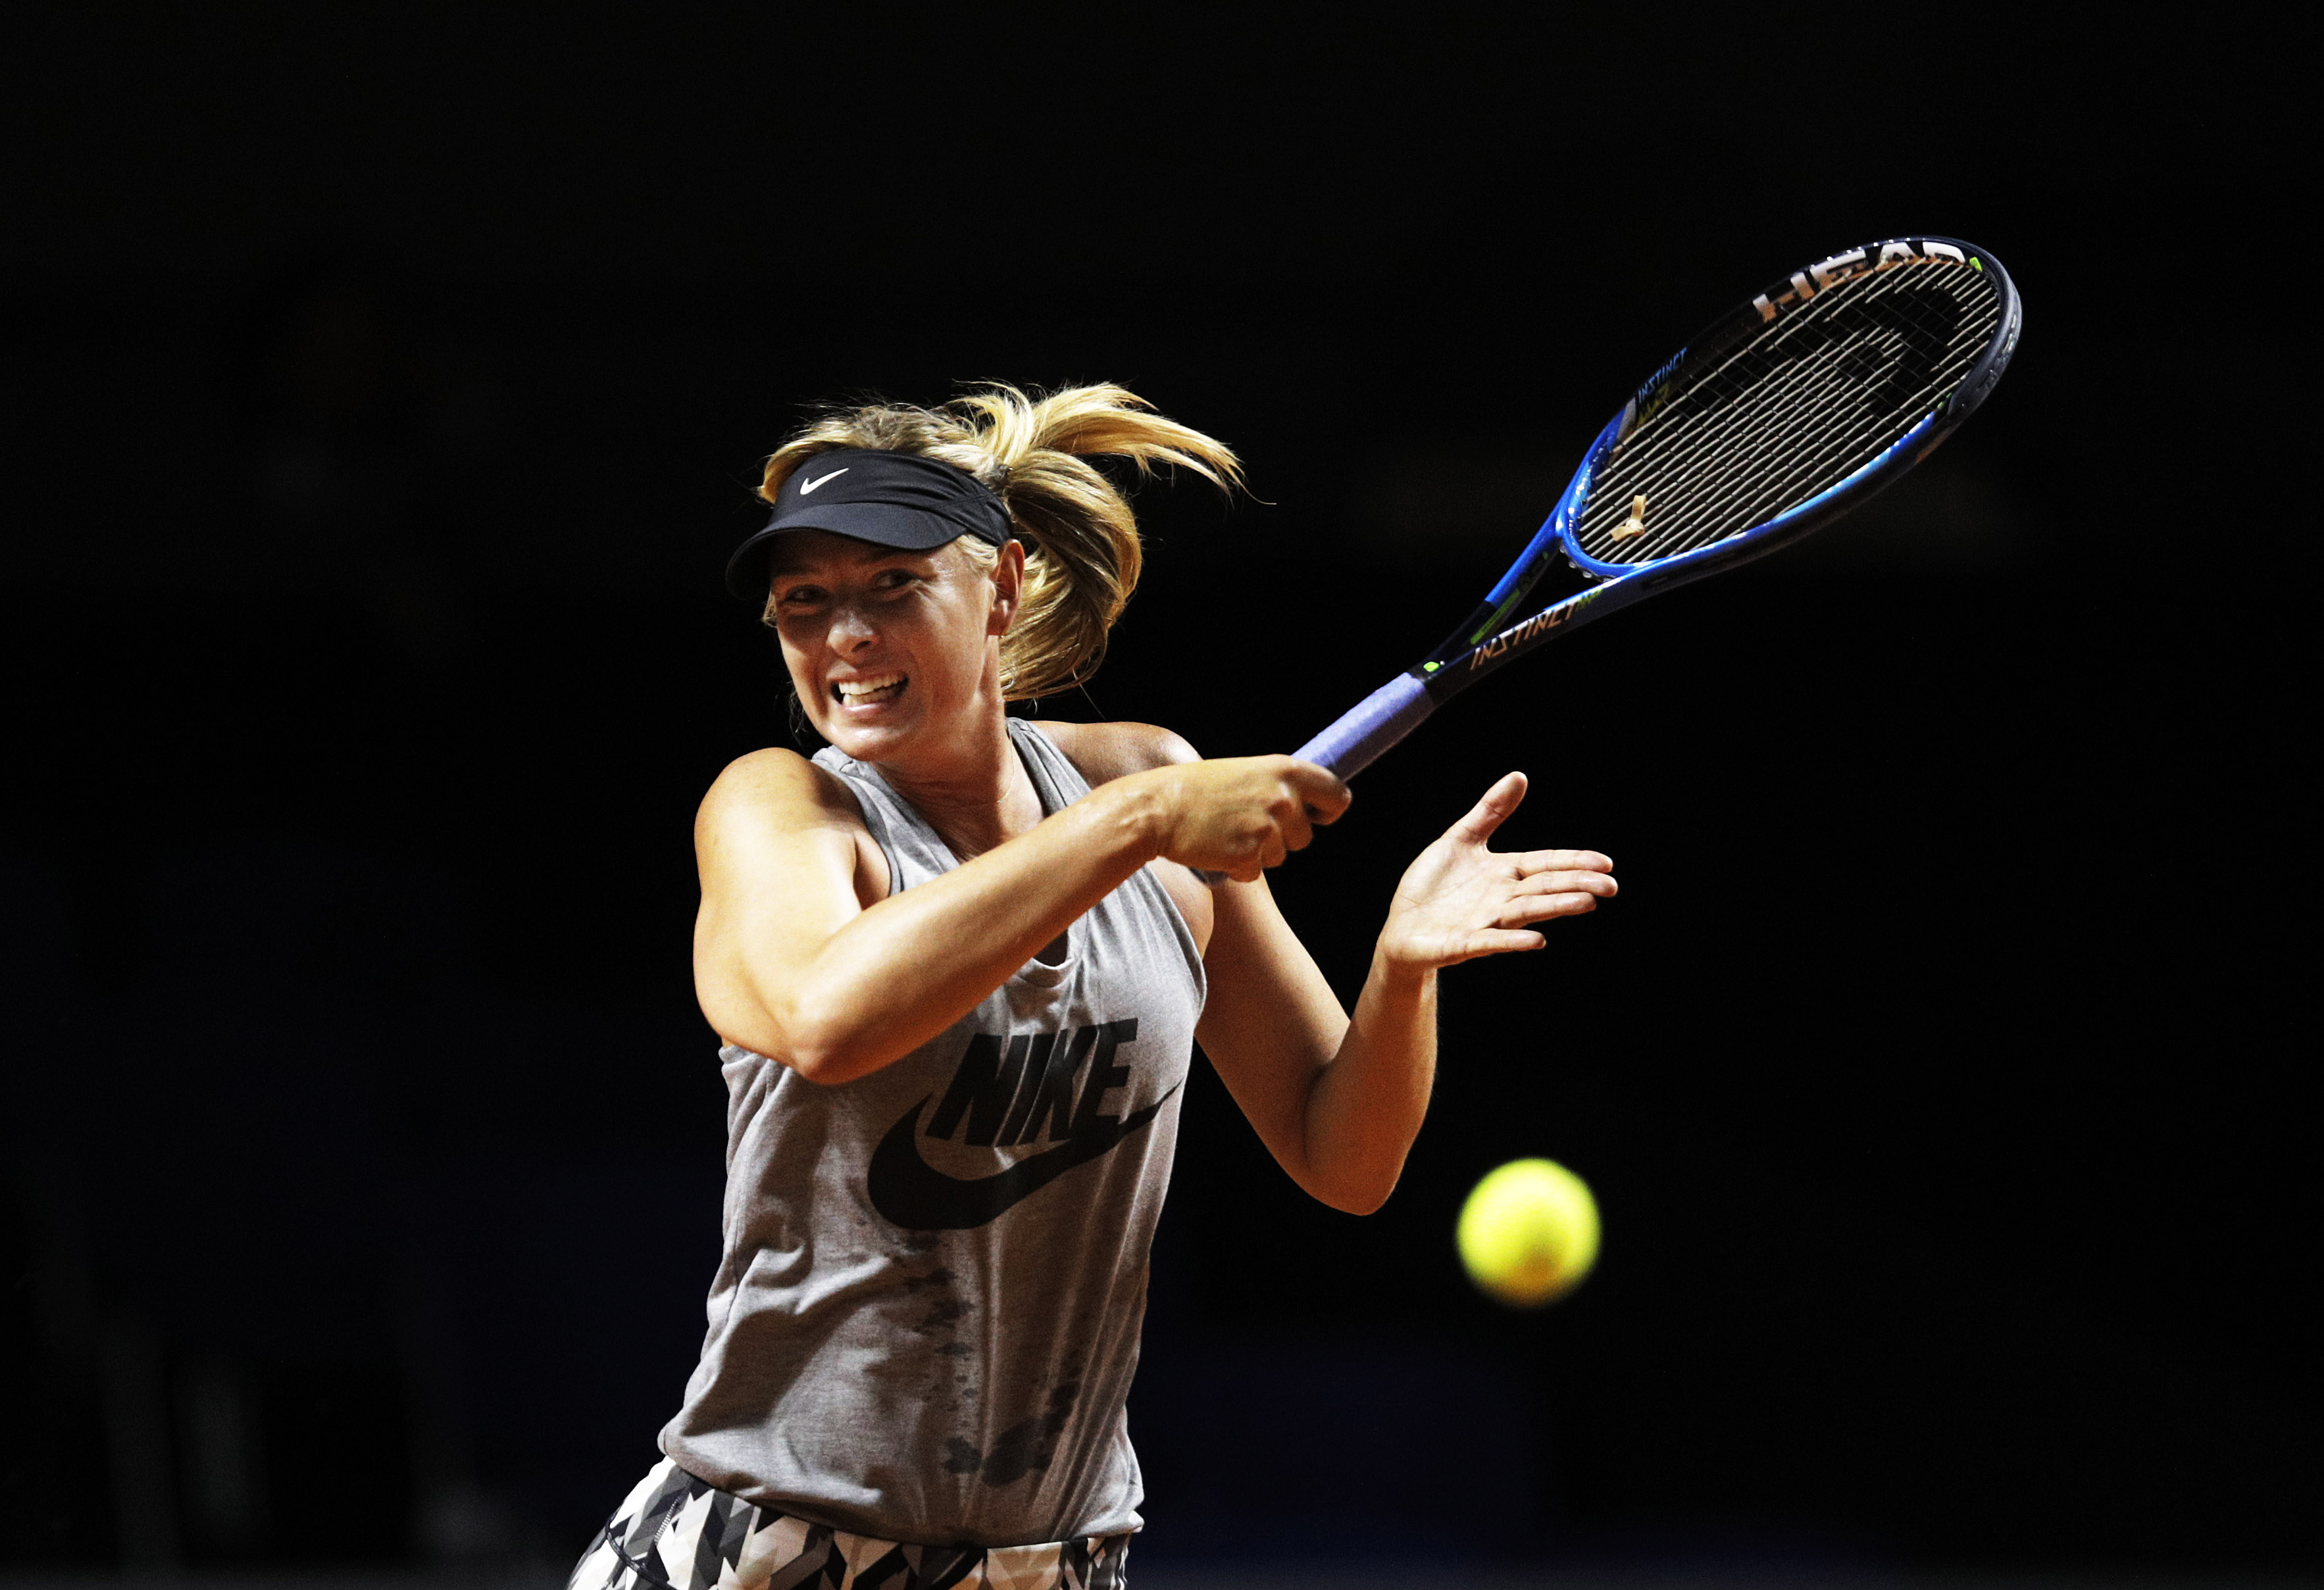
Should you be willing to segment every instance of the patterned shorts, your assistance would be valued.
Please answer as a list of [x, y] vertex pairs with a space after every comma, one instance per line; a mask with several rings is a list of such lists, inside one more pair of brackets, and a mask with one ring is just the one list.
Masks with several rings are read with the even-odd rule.
[[572, 1575], [567, 1590], [1124, 1590], [1128, 1534], [1000, 1549], [899, 1544], [814, 1525], [716, 1490], [665, 1458], [650, 1472], [607, 1522]]

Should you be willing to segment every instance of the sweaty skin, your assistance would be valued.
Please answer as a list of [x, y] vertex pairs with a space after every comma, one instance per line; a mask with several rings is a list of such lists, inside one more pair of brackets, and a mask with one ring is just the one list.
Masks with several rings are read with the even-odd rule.
[[[988, 573], [951, 544], [928, 552], [899, 552], [816, 530], [785, 537], [772, 568], [770, 612], [802, 703], [817, 731], [848, 756], [873, 765], [934, 826], [963, 864], [946, 876], [890, 897], [886, 863], [840, 779], [790, 749], [761, 749], [726, 767], [706, 797], [696, 827], [703, 896], [694, 944], [697, 997], [715, 1031], [820, 1083], [843, 1083], [891, 1063], [953, 1025], [1140, 867], [1156, 868], [1202, 948], [1210, 993], [1197, 1038], [1272, 1154], [1302, 1188], [1335, 1209], [1370, 1213], [1392, 1191], [1425, 1112], [1434, 1067], [1436, 974], [1443, 967], [1486, 955], [1541, 948], [1540, 924], [1588, 911], [1617, 892], [1608, 857], [1590, 850], [1491, 851], [1488, 841], [1525, 797], [1525, 776], [1511, 772], [1410, 865], [1397, 888], [1351, 1017], [1278, 912], [1262, 876], [1347, 809], [1348, 787], [1327, 770], [1282, 756], [1205, 760], [1169, 731], [1136, 723], [1040, 725], [1093, 786], [1091, 795], [1048, 816], [1006, 736], [999, 644], [1019, 611], [1024, 550], [1012, 540]], [[1234, 881], [1208, 888], [1189, 869], [1225, 872]]]

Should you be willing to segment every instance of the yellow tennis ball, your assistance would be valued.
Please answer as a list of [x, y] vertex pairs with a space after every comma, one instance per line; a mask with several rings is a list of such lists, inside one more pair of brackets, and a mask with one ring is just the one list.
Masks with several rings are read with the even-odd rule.
[[1600, 1216], [1589, 1187], [1568, 1169], [1548, 1159], [1532, 1158], [1506, 1163], [1484, 1176], [1465, 1200], [1456, 1227], [1457, 1247], [1469, 1275], [1484, 1292], [1514, 1307], [1528, 1308], [1545, 1305], [1574, 1288], [1592, 1267], [1600, 1245]]

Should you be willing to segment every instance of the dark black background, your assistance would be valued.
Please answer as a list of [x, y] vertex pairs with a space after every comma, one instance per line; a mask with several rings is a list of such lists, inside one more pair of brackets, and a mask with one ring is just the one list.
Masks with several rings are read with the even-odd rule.
[[[1492, 578], [1621, 396], [1713, 312], [1813, 256], [1901, 232], [1969, 236], [2007, 261], [2029, 300], [2021, 356], [1987, 409], [1923, 472], [1816, 544], [1589, 630], [1458, 703], [1361, 781], [1351, 816], [1277, 878], [1292, 921], [1350, 995], [1399, 866], [1508, 767], [1536, 781], [1511, 839], [1608, 850], [1625, 894], [1534, 956], [1450, 975], [1438, 1102], [1395, 1201], [1360, 1222], [1303, 1200], [1205, 1078], [1192, 1097], [1134, 1420], [1150, 1471], [1148, 1560], [1239, 1551], [1565, 1559], [2315, 1566], [2310, 1159], [2290, 999], [2308, 869], [2290, 783], [2308, 564], [2245, 403], [2277, 381], [2266, 163], [2290, 113], [2236, 84], [2279, 43], [2193, 19], [2169, 39], [2036, 32], [1985, 13], [1570, 16], [1388, 11], [345, 6], [23, 6], [13, 57], [7, 635], [17, 757], [6, 819], [5, 1322], [0, 1460], [6, 1560], [104, 1564], [563, 1559], [644, 1466], [689, 1366], [715, 1248], [722, 1092], [687, 981], [692, 805], [725, 760], [783, 737], [778, 654], [717, 584], [761, 458], [816, 400], [865, 391], [934, 402], [970, 380], [1118, 380], [1243, 451], [1255, 496], [1226, 507], [1197, 483], [1141, 492], [1151, 569], [1093, 690], [1043, 711], [1165, 721], [1214, 755], [1286, 749], [1426, 648]], [[1536, 1153], [1592, 1180], [1609, 1230], [1600, 1272], [1558, 1310], [1510, 1316], [1468, 1291], [1449, 1244], [1460, 1196], [1491, 1164]]]

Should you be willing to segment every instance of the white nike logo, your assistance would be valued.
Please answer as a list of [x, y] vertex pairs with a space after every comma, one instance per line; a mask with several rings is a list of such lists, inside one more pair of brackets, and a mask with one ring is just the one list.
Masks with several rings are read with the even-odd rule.
[[799, 495], [803, 496], [811, 493], [824, 484], [842, 474], [848, 473], [848, 467], [843, 467], [818, 478], [802, 481]]

